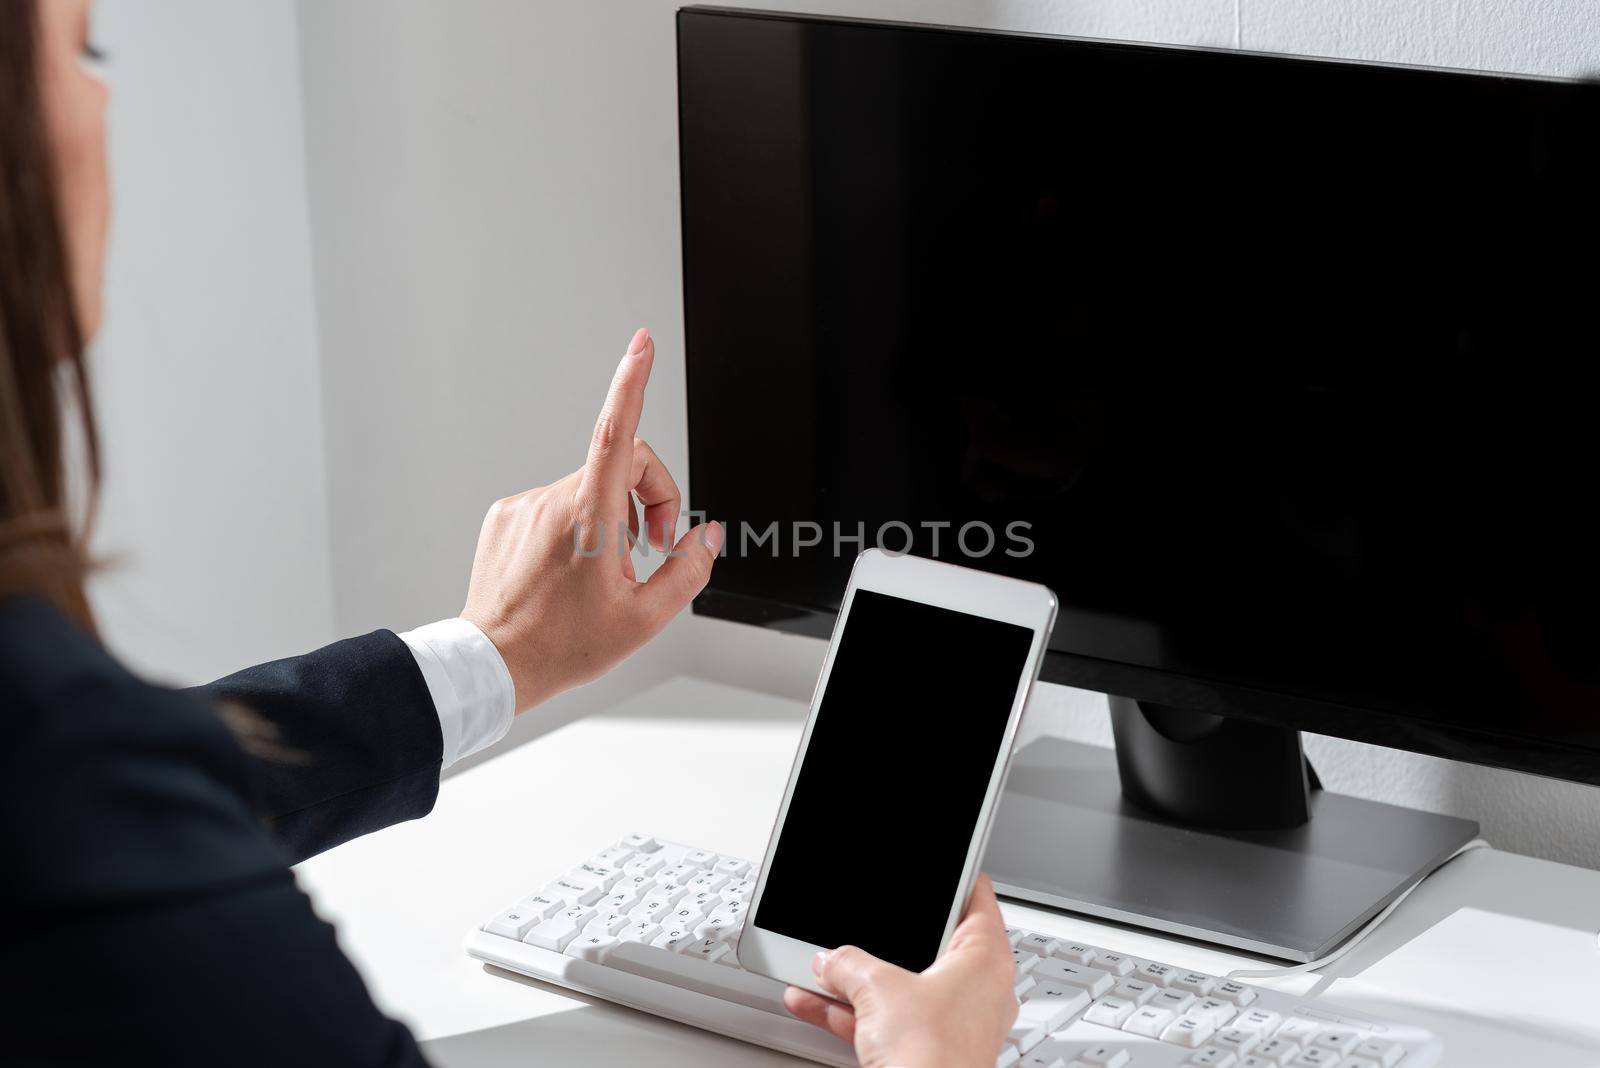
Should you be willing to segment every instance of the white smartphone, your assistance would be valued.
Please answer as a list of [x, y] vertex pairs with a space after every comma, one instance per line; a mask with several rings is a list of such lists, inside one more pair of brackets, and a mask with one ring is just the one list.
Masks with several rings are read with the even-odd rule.
[[858, 557], [841, 606], [736, 955], [743, 968], [821, 993], [810, 964], [817, 951], [850, 944], [907, 969], [921, 972], [944, 952], [966, 906], [981, 861], [1021, 715], [1041, 663], [1056, 612], [1056, 598], [1046, 587], [925, 559], [867, 550]]

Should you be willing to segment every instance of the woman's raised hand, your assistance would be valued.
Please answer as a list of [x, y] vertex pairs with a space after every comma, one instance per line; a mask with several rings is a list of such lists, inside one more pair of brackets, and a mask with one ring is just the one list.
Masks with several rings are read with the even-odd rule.
[[[519, 712], [605, 673], [653, 637], [704, 588], [723, 539], [723, 528], [715, 522], [698, 525], [673, 542], [682, 499], [677, 485], [648, 444], [636, 436], [655, 350], [647, 330], [639, 329], [620, 362], [596, 424], [584, 467], [551, 484], [494, 502], [483, 522], [462, 617], [480, 628], [498, 649], [513, 680]], [[638, 582], [624, 532], [640, 533], [635, 497], [642, 506], [645, 535], [658, 551], [673, 550], [647, 582]]]

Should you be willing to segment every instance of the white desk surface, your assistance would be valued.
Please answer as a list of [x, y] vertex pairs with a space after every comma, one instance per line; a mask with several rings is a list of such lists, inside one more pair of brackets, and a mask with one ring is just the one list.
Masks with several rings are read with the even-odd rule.
[[[764, 849], [806, 710], [799, 703], [678, 677], [446, 780], [429, 818], [387, 829], [299, 865], [298, 876], [362, 972], [380, 1005], [409, 1024], [441, 1068], [535, 1064], [617, 1066], [799, 1065], [805, 1062], [534, 982], [489, 972], [459, 947], [466, 930], [620, 836], [636, 830], [755, 859]], [[1358, 1010], [1420, 1022], [1444, 1037], [1449, 1067], [1600, 1068], [1600, 873], [1485, 849], [1462, 857], [1419, 889], [1369, 940], [1331, 970], [1333, 975], [1266, 981], [1298, 992], [1315, 988]], [[1007, 902], [1004, 912], [1016, 924], [1217, 974], [1253, 961], [1206, 946]]]

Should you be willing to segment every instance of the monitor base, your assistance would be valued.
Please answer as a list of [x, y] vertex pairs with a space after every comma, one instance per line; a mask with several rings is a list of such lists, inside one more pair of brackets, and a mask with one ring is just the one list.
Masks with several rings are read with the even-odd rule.
[[1311, 820], [1298, 827], [1270, 830], [1204, 830], [1163, 820], [1133, 805], [1123, 798], [1115, 755], [1109, 750], [1045, 737], [1015, 754], [983, 864], [1004, 896], [1297, 962], [1314, 960], [1330, 952], [1406, 888], [1479, 833], [1475, 822], [1322, 791], [1311, 794]]

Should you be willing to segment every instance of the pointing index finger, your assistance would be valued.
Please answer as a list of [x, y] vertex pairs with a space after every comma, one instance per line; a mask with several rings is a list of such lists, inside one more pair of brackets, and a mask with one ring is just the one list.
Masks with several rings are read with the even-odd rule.
[[628, 480], [633, 460], [633, 442], [642, 412], [645, 389], [653, 363], [654, 345], [647, 329], [641, 327], [634, 336], [614, 375], [594, 430], [578, 494], [605, 517], [620, 516], [629, 489]]

